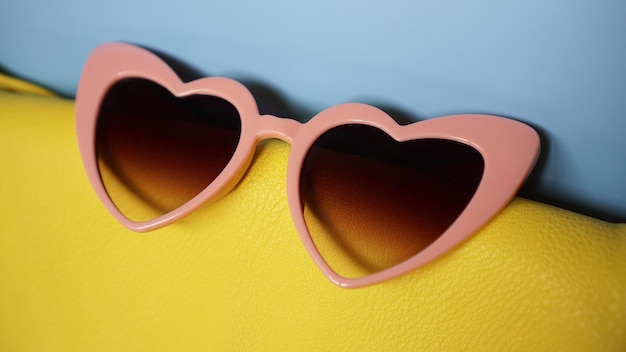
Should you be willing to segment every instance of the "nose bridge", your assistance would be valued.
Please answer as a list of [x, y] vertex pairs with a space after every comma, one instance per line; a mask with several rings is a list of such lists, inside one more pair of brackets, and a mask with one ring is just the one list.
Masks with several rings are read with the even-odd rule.
[[260, 140], [271, 138], [276, 138], [292, 144], [294, 138], [299, 130], [303, 125], [302, 123], [290, 118], [284, 118], [271, 115], [262, 115], [260, 118], [259, 128], [257, 134], [257, 138]]

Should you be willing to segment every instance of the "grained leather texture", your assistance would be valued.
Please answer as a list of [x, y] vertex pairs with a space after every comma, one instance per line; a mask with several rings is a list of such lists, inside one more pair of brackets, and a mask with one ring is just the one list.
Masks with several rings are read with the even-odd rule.
[[51, 97], [4, 91], [0, 96], [0, 351], [249, 351], [253, 350], [384, 351], [626, 351], [626, 226], [607, 223], [518, 197], [482, 231], [445, 257], [398, 279], [367, 288], [348, 290], [335, 287], [320, 273], [306, 253], [290, 220], [284, 184], [289, 145], [276, 141], [263, 142], [247, 174], [231, 193], [214, 203], [205, 206], [178, 223], [144, 235], [126, 230], [107, 213], [90, 187], [80, 161], [74, 132], [73, 102]]

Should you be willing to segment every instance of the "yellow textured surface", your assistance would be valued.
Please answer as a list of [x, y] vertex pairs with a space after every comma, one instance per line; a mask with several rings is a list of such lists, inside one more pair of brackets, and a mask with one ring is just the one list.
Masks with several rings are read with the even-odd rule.
[[481, 232], [446, 257], [401, 278], [372, 287], [353, 290], [340, 289], [328, 282], [309, 259], [291, 223], [284, 186], [288, 145], [274, 140], [261, 145], [250, 169], [240, 184], [225, 198], [204, 207], [177, 224], [143, 235], [123, 229], [104, 209], [90, 187], [80, 161], [74, 131], [72, 101], [0, 91], [0, 351], [290, 351], [297, 350], [482, 351], [486, 350], [527, 351], [626, 351], [626, 225], [614, 225], [519, 198]]

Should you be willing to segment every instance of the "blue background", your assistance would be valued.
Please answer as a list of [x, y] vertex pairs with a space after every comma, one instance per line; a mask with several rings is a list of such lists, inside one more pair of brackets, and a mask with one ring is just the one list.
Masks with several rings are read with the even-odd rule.
[[494, 1], [479, 0], [409, 1], [339, 1], [323, 0], [304, 2], [269, 0], [233, 1], [139, 1], [33, 0], [29, 1], [3, 1], [0, 7], [0, 66], [10, 73], [41, 83], [69, 96], [74, 94], [83, 62], [92, 48], [105, 41], [127, 41], [159, 49], [207, 73], [258, 82], [275, 89], [304, 115], [311, 115], [327, 107], [347, 101], [361, 101], [399, 112], [415, 120], [456, 113], [492, 113], [519, 119], [536, 127], [543, 136], [542, 160], [523, 194], [607, 219], [626, 221], [626, 1], [568, 1], [564, 0]]

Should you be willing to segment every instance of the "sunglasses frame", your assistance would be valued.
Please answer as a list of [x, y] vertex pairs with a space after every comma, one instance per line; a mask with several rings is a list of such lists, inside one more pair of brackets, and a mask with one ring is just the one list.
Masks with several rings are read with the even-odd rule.
[[[513, 197], [534, 166], [540, 150], [540, 137], [531, 127], [511, 119], [488, 115], [456, 115], [426, 120], [406, 125], [400, 125], [383, 111], [368, 105], [356, 103], [343, 104], [326, 109], [304, 124], [292, 119], [260, 114], [255, 99], [244, 85], [231, 79], [219, 77], [204, 78], [184, 83], [168, 65], [152, 52], [129, 44], [109, 43], [97, 47], [89, 57], [82, 74], [76, 97], [76, 127], [80, 153], [89, 179], [96, 193], [109, 212], [123, 225], [133, 231], [143, 232], [161, 228], [187, 215], [202, 205], [215, 200], [229, 191], [239, 182], [252, 159], [257, 144], [264, 139], [275, 138], [288, 142], [291, 146], [287, 169], [287, 197], [293, 221], [302, 242], [317, 266], [334, 284], [346, 288], [362, 287], [382, 282], [407, 273], [442, 256], [477, 232], [503, 209]], [[464, 210], [442, 235], [425, 249], [412, 257], [388, 269], [361, 278], [346, 278], [339, 275], [326, 263], [314, 244], [304, 220], [302, 202], [300, 196], [300, 177], [301, 167], [309, 149], [320, 135], [332, 128], [347, 124], [359, 124], [373, 126], [385, 132], [399, 142], [425, 138], [446, 139], [463, 143], [477, 149], [484, 159], [484, 173], [476, 192]], [[241, 119], [241, 135], [239, 143], [229, 163], [214, 181], [202, 191], [177, 209], [149, 221], [135, 222], [128, 219], [120, 212], [109, 197], [100, 176], [95, 147], [97, 118], [103, 98], [112, 85], [125, 78], [143, 78], [159, 84], [178, 97], [193, 95], [212, 95], [228, 101], [237, 109]]]

